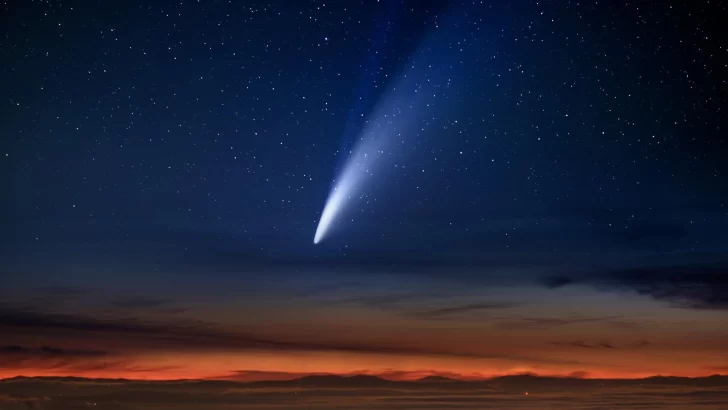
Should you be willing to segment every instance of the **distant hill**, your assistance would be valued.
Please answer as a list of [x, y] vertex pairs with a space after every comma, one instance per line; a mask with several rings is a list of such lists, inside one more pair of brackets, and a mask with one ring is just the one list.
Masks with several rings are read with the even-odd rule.
[[728, 376], [718, 375], [695, 378], [656, 376], [640, 379], [589, 379], [569, 377], [550, 377], [527, 374], [496, 377], [491, 379], [465, 381], [441, 376], [429, 376], [413, 381], [393, 381], [370, 375], [341, 376], [337, 375], [314, 375], [292, 380], [261, 381], [247, 382], [224, 380], [180, 380], [154, 381], [115, 379], [90, 379], [78, 377], [16, 377], [0, 380], [0, 384], [21, 384], [25, 385], [55, 383], [60, 384], [66, 383], [115, 384], [131, 384], [139, 386], [160, 385], [197, 386], [201, 388], [232, 388], [236, 387], [255, 388], [277, 387], [276, 388], [409, 388], [415, 389], [430, 388], [436, 386], [444, 388], [463, 389], [478, 389], [520, 391], [532, 391], [558, 389], [614, 387], [625, 386], [683, 386], [706, 387], [728, 387]]
[[440, 376], [436, 376], [432, 375], [434, 376], [427, 376], [420, 379], [416, 380], [416, 382], [423, 383], [454, 383], [452, 382], [458, 383], [458, 382], [462, 383], [464, 381], [462, 380], [456, 379]]
[[274, 381], [260, 381], [247, 383], [248, 385], [259, 386], [285, 386], [296, 387], [319, 388], [335, 388], [340, 387], [359, 388], [382, 387], [395, 385], [402, 382], [393, 381], [374, 376], [364, 375], [345, 376], [333, 375], [314, 375], [292, 380]]
[[23, 376], [16, 376], [11, 378], [0, 379], [0, 382], [19, 382], [34, 381], [57, 382], [86, 382], [109, 383], [122, 383], [134, 381], [134, 380], [119, 378], [88, 378], [73, 376], [39, 376], [35, 377]]

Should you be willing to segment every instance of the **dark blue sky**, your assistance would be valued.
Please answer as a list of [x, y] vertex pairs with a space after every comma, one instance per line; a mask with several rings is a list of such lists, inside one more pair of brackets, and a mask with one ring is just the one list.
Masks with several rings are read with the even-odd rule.
[[[377, 283], [374, 290], [436, 288], [442, 283], [470, 288], [507, 285], [512, 298], [531, 298], [531, 286], [545, 302], [562, 287], [634, 294], [669, 306], [713, 310], [728, 309], [728, 196], [725, 125], [728, 90], [728, 42], [721, 27], [727, 10], [718, 2], [517, 2], [303, 1], [275, 2], [10, 2], [2, 6], [0, 21], [0, 96], [0, 172], [5, 199], [1, 207], [2, 298], [10, 304], [48, 286], [103, 290], [118, 295], [152, 294], [159, 300], [179, 300], [206, 288], [205, 304], [227, 292], [254, 293], [264, 281], [277, 302], [291, 295], [282, 288], [313, 289]], [[318, 219], [336, 175], [359, 133], [393, 94], [402, 101], [430, 103], [391, 146], [392, 153], [323, 244], [311, 244]], [[400, 80], [413, 87], [393, 90]]]
[[[400, 3], [308, 2], [286, 5], [285, 14], [277, 6], [206, 3], [159, 4], [115, 8], [99, 4], [57, 7], [47, 4], [29, 4], [6, 12], [4, 51], [4, 181], [7, 186], [5, 246], [18, 262], [37, 259], [46, 252], [62, 252], [66, 258], [101, 258], [99, 250], [130, 260], [146, 254], [200, 257], [216, 247], [266, 259], [319, 258], [361, 252], [386, 252], [401, 260], [418, 259], [425, 248], [431, 257], [478, 261], [485, 253], [544, 252], [568, 259], [589, 253], [596, 264], [609, 252], [724, 252], [725, 240], [721, 227], [726, 218], [721, 109], [726, 95], [721, 39], [710, 40], [710, 7], [689, 9], [676, 5], [560, 5], [511, 4], [431, 6]], [[336, 170], [362, 121], [416, 53], [430, 63], [447, 58], [455, 89], [443, 93], [448, 109], [438, 108], [422, 119], [423, 132], [409, 139], [401, 165], [367, 193], [373, 199], [353, 223], [345, 221], [325, 249], [310, 247], [310, 238]], [[137, 246], [142, 238], [153, 240], [159, 251]], [[437, 27], [450, 17], [456, 27]]]

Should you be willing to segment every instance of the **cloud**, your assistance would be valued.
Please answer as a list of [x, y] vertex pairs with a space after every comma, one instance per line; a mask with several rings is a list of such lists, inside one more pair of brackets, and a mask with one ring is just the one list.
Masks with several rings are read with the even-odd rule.
[[621, 328], [635, 328], [639, 326], [637, 323], [629, 320], [623, 316], [603, 316], [597, 317], [575, 316], [559, 318], [529, 317], [525, 317], [511, 320], [506, 322], [501, 322], [499, 326], [505, 328], [531, 328], [535, 329], [544, 328], [551, 328], [586, 323], [602, 323], [612, 327]]
[[[463, 294], [448, 290], [438, 289], [438, 290], [401, 292], [397, 293], [371, 293], [359, 296], [333, 298], [320, 300], [321, 303], [336, 305], [345, 304], [350, 304], [372, 309], [387, 311], [400, 316], [421, 319], [435, 319], [458, 316], [478, 311], [495, 310], [505, 309], [519, 306], [521, 304], [505, 302], [475, 302], [464, 304], [452, 304], [455, 298], [462, 300]], [[334, 292], [345, 289], [344, 287], [330, 287]], [[467, 289], [457, 288], [456, 291], [467, 291]]]
[[[378, 294], [325, 300], [321, 302], [335, 305], [344, 304], [352, 304], [367, 308], [387, 311], [400, 316], [422, 319], [437, 319], [445, 317], [452, 317], [480, 311], [505, 309], [520, 306], [516, 303], [496, 302], [479, 302], [450, 306], [446, 305], [452, 301], [452, 297], [447, 292], [418, 292], [400, 293]], [[431, 308], [430, 306], [443, 306], [445, 307]]]
[[0, 359], [0, 369], [4, 369], [13, 372], [17, 375], [28, 374], [37, 374], [41, 372], [49, 374], [66, 375], [106, 372], [116, 375], [130, 373], [153, 373], [179, 369], [177, 366], [146, 366], [140, 365], [129, 359], [97, 359], [58, 357], [37, 357], [14, 360], [9, 360], [5, 358]]
[[167, 305], [172, 304], [172, 300], [164, 299], [149, 298], [138, 296], [131, 296], [114, 301], [113, 305], [120, 308], [138, 309], [141, 308], [155, 308]]
[[442, 349], [434, 347], [407, 347], [363, 341], [347, 343], [343, 342], [311, 342], [306, 340], [269, 338], [225, 328], [215, 324], [186, 320], [168, 320], [162, 321], [142, 320], [133, 318], [107, 317], [95, 318], [87, 316], [16, 308], [0, 305], [0, 334], [46, 334], [50, 332], [66, 336], [85, 337], [92, 335], [99, 338], [112, 338], [118, 342], [128, 341], [137, 347], [141, 343], [149, 349], [167, 350], [171, 349], [194, 350], [222, 349], [239, 350], [300, 351], [330, 351], [418, 356], [432, 356], [511, 360], [528, 363], [542, 363], [578, 365], [585, 364], [577, 361], [493, 353], [481, 353], [456, 349]]
[[9, 345], [0, 347], [0, 357], [7, 356], [17, 356], [21, 355], [32, 356], [41, 356], [46, 357], [50, 356], [59, 357], [99, 357], [107, 355], [107, 352], [98, 350], [72, 349], [64, 349], [55, 347], [45, 346], [37, 348], [27, 347], [15, 345]]
[[330, 300], [329, 303], [334, 304], [353, 304], [376, 309], [395, 310], [400, 311], [403, 304], [407, 303], [428, 301], [431, 299], [441, 297], [437, 293], [427, 292], [421, 292], [417, 293], [402, 293], [382, 294], [352, 297]]
[[315, 298], [323, 296], [328, 296], [332, 294], [335, 294], [341, 291], [353, 289], [363, 286], [362, 282], [352, 281], [347, 281], [343, 282], [329, 283], [314, 286], [306, 285], [306, 288], [302, 290], [295, 290], [291, 296], [303, 298]]
[[561, 346], [575, 347], [584, 348], [588, 348], [590, 349], [596, 347], [593, 345], [591, 345], [583, 341], [573, 341], [569, 342], [551, 342], [552, 345]]
[[706, 368], [706, 370], [723, 374], [728, 374], [728, 365], [724, 365], [726, 366], [711, 366]]
[[589, 377], [589, 373], [585, 371], [574, 371], [568, 375], [568, 377], [573, 378], [579, 379], [583, 379]]
[[569, 277], [561, 276], [554, 276], [550, 277], [544, 278], [540, 281], [546, 288], [553, 289], [560, 288], [574, 283], [574, 279]]
[[50, 296], [75, 297], [86, 294], [89, 292], [85, 289], [70, 286], [53, 285], [49, 286], [45, 286], [40, 288], [41, 291]]
[[650, 343], [646, 341], [639, 341], [631, 344], [617, 345], [612, 343], [602, 342], [588, 342], [581, 340], [577, 340], [575, 341], [568, 341], [550, 342], [551, 345], [567, 347], [572, 347], [590, 349], [628, 349], [641, 348], [650, 345]]
[[439, 318], [447, 316], [448, 317], [461, 314], [464, 314], [476, 311], [491, 310], [497, 310], [511, 308], [516, 306], [515, 304], [503, 303], [474, 303], [472, 304], [462, 305], [417, 312], [411, 315], [418, 318], [426, 319]]
[[160, 367], [153, 367], [139, 366], [130, 360], [122, 358], [108, 351], [84, 349], [78, 348], [72, 349], [47, 346], [37, 347], [31, 347], [16, 345], [0, 346], [0, 369], [5, 369], [22, 374], [30, 369], [32, 374], [41, 371], [47, 371], [59, 374], [69, 374], [104, 371], [123, 372], [154, 372], [173, 369], [175, 368], [170, 366]]
[[714, 265], [658, 266], [639, 268], [629, 268], [611, 271], [600, 274], [581, 277], [571, 276], [558, 276], [547, 278], [542, 282], [546, 288], [556, 288], [578, 284], [583, 284], [606, 290], [629, 291], [668, 303], [675, 307], [703, 310], [728, 310], [728, 265], [722, 264]]
[[600, 342], [599, 347], [610, 349], [612, 349], [615, 347], [609, 343], [601, 343]]

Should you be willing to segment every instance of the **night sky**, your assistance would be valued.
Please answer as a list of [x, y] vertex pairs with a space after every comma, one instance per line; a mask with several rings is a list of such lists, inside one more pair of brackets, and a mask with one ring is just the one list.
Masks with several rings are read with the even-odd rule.
[[[0, 217], [0, 377], [47, 375], [157, 379], [192, 378], [269, 379], [318, 373], [373, 374], [400, 380], [435, 374], [472, 378], [525, 372], [593, 377], [698, 376], [728, 372], [728, 111], [728, 6], [720, 1], [441, 1], [437, 0], [123, 1], [10, 0], [0, 6]], [[352, 163], [356, 181], [322, 241], [312, 243], [322, 212]]]

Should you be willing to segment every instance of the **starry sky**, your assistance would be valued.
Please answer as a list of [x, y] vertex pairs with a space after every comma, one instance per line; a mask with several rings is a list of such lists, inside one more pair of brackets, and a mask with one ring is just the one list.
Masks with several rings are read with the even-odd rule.
[[[0, 177], [5, 199], [0, 202], [0, 378], [21, 375], [73, 375], [89, 377], [275, 379], [322, 373], [379, 375], [398, 380], [437, 374], [470, 379], [523, 372], [586, 377], [638, 377], [657, 374], [696, 376], [728, 372], [728, 169], [725, 118], [728, 105], [728, 40], [722, 27], [728, 8], [719, 1], [465, 1], [461, 0], [125, 1], [6, 1], [0, 7]], [[369, 164], [323, 242], [312, 244], [325, 203], [351, 156], [367, 141], [378, 160]]]

